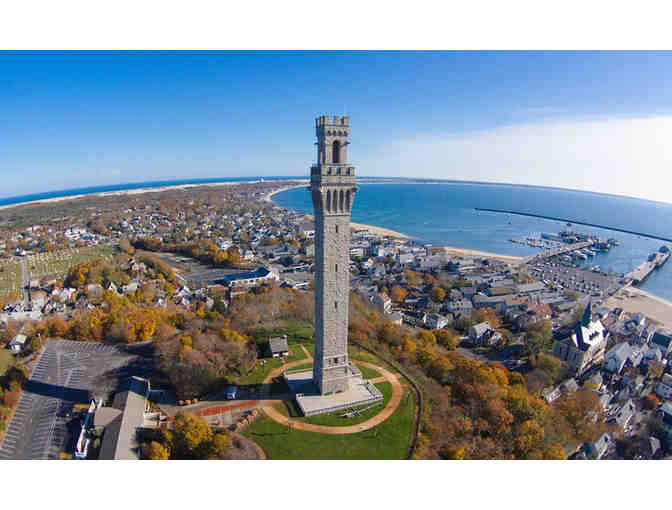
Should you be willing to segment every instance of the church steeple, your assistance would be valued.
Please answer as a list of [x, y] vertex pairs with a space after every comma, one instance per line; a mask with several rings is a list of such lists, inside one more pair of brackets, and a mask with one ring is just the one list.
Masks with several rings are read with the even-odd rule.
[[581, 323], [584, 327], [588, 327], [591, 321], [592, 315], [591, 303], [590, 300], [584, 311]]

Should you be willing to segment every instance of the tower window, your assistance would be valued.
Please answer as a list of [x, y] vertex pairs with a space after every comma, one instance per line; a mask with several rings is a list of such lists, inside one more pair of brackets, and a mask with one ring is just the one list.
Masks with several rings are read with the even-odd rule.
[[338, 272], [338, 264], [335, 264], [335, 272]]
[[338, 309], [338, 304], [336, 300], [334, 303], [335, 310], [336, 309]]
[[339, 231], [338, 225], [335, 225], [335, 233], [338, 233]]
[[340, 141], [337, 140], [333, 142], [333, 147], [332, 162], [336, 164], [340, 164], [340, 150], [341, 146]]

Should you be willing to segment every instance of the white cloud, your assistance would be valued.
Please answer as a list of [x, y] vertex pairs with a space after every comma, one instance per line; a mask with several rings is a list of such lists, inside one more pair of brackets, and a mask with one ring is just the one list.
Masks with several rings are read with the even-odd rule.
[[626, 119], [569, 120], [513, 125], [469, 134], [437, 136], [431, 135], [396, 141], [367, 153], [359, 165], [361, 175], [399, 176], [469, 180], [551, 186], [625, 195], [672, 203], [672, 115]]

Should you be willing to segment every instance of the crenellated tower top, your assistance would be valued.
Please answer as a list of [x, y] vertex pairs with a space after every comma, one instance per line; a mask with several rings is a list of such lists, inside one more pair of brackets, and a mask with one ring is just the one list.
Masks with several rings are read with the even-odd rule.
[[317, 163], [311, 167], [311, 189], [316, 212], [326, 214], [350, 214], [353, 198], [356, 191], [355, 182], [355, 168], [347, 162], [347, 148], [349, 144], [350, 126], [348, 116], [334, 116], [324, 115], [316, 118], [315, 122], [317, 141]]

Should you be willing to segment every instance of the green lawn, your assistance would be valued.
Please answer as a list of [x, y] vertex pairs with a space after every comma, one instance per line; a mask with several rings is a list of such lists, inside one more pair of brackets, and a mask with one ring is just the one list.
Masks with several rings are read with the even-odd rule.
[[[232, 380], [235, 384], [243, 385], [254, 384], [261, 384], [272, 370], [276, 369], [282, 366], [282, 362], [280, 358], [263, 358], [258, 360], [254, 369], [249, 373], [247, 375], [238, 377]], [[287, 362], [297, 361], [307, 359], [305, 352], [301, 349], [299, 345], [290, 345], [290, 354], [286, 359]]]
[[302, 431], [288, 428], [267, 417], [262, 417], [247, 428], [243, 433], [258, 443], [265, 451], [269, 459], [338, 459], [371, 460], [383, 459], [390, 460], [405, 458], [412, 431], [415, 403], [414, 399], [405, 397], [410, 390], [406, 389], [401, 403], [393, 415], [375, 428], [354, 434], [334, 435]]
[[[276, 409], [284, 415], [289, 416], [300, 422], [317, 425], [328, 426], [346, 426], [357, 425], [366, 421], [374, 416], [384, 409], [391, 397], [392, 393], [392, 385], [388, 382], [384, 382], [375, 385], [383, 395], [383, 401], [375, 404], [375, 406], [352, 418], [341, 418], [345, 410], [337, 411], [310, 417], [302, 417], [296, 405], [295, 401], [286, 401], [281, 404], [276, 405]], [[364, 409], [370, 406], [371, 404], [358, 406], [354, 409]]]
[[109, 262], [118, 251], [117, 247], [109, 245], [97, 245], [78, 248], [73, 248], [64, 250], [34, 254], [26, 257], [26, 264], [29, 274], [29, 279], [39, 279], [45, 277], [61, 277], [65, 276], [71, 267], [85, 261], [88, 261], [99, 258], [106, 258]]
[[11, 366], [15, 363], [14, 356], [9, 350], [5, 349], [0, 349], [0, 376], [4, 375], [5, 371]]
[[374, 379], [381, 376], [380, 372], [376, 370], [366, 366], [360, 365], [356, 365], [357, 367], [361, 372], [364, 379]]
[[305, 343], [312, 343], [314, 340], [314, 332], [313, 325], [306, 322], [283, 320], [281, 326], [277, 328], [259, 328], [251, 335], [259, 342], [266, 342], [271, 337], [287, 335], [288, 344]]

